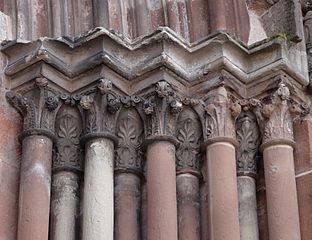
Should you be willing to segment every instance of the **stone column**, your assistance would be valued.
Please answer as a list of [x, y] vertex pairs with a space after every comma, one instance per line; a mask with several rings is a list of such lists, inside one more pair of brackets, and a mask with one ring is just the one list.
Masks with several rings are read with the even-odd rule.
[[258, 240], [259, 238], [258, 220], [257, 211], [256, 185], [257, 169], [257, 163], [256, 159], [260, 142], [260, 134], [255, 115], [249, 111], [244, 111], [236, 122], [236, 133], [239, 144], [239, 146], [236, 152], [237, 160], [237, 173], [238, 193], [239, 209], [240, 231], [240, 240]]
[[51, 210], [51, 225], [50, 233], [51, 239], [56, 240], [64, 238], [64, 239], [73, 240], [77, 239], [78, 235], [78, 218], [79, 196], [79, 177], [77, 173], [69, 171], [58, 171], [53, 174], [52, 185]]
[[50, 202], [51, 176], [52, 154], [52, 150], [54, 135], [54, 111], [58, 105], [57, 99], [48, 92], [46, 88], [47, 83], [47, 79], [36, 79], [36, 86], [31, 90], [27, 96], [22, 96], [9, 91], [6, 95], [9, 102], [20, 111], [24, 118], [24, 126], [22, 136], [22, 155], [20, 181], [19, 196], [19, 205], [17, 237], [18, 240], [48, 240], [49, 224]]
[[29, 136], [24, 139], [22, 145], [23, 150], [22, 153], [22, 160], [20, 181], [19, 202], [18, 236], [17, 240], [47, 240], [48, 238], [50, 204], [51, 167], [52, 159], [52, 140], [44, 135], [32, 135], [34, 136]]
[[82, 107], [86, 110], [85, 133], [81, 140], [85, 147], [85, 166], [84, 181], [82, 238], [84, 240], [98, 240], [103, 239], [114, 240], [114, 224], [114, 144], [118, 141], [114, 134], [115, 129], [116, 113], [119, 109], [119, 103], [112, 92], [112, 83], [106, 79], [101, 79], [100, 83], [96, 92], [82, 97], [80, 103]]
[[71, 240], [76, 240], [78, 237], [78, 215], [80, 195], [80, 177], [82, 170], [82, 159], [81, 148], [79, 142], [82, 131], [82, 121], [78, 109], [69, 106], [65, 103], [58, 113], [56, 119], [56, 136], [57, 138], [54, 150], [52, 185], [51, 210], [51, 219], [50, 240], [57, 240], [62, 239]]
[[261, 148], [263, 152], [264, 165], [266, 188], [268, 215], [269, 237], [273, 240], [297, 240], [301, 239], [300, 232], [298, 206], [294, 167], [293, 150], [294, 141], [293, 143], [292, 119], [296, 114], [300, 113], [300, 109], [294, 105], [292, 107], [289, 102], [290, 94], [289, 90], [282, 82], [277, 91], [273, 94], [271, 103], [267, 103], [262, 106], [261, 112], [257, 113], [262, 124], [263, 142]]
[[235, 147], [238, 145], [235, 138], [235, 120], [240, 113], [240, 106], [231, 102], [224, 87], [220, 87], [208, 95], [208, 101], [205, 108], [206, 112], [205, 127], [205, 135], [206, 141], [204, 145], [206, 148], [207, 171], [209, 212], [209, 238], [216, 240], [224, 240], [229, 239], [236, 240], [240, 240], [237, 189], [236, 170]]
[[141, 147], [143, 131], [142, 122], [137, 112], [134, 108], [124, 108], [121, 112], [118, 118], [116, 128], [116, 134], [118, 138], [118, 144], [116, 148], [115, 165], [115, 223], [114, 240], [141, 240], [141, 234], [140, 230], [141, 224], [141, 179], [143, 175], [142, 166], [142, 154]]
[[172, 98], [173, 92], [170, 85], [166, 81], [157, 82], [156, 89], [156, 94], [144, 102], [144, 110], [147, 115], [146, 124], [146, 143], [147, 148], [146, 163], [147, 197], [147, 214], [148, 218], [147, 227], [147, 240], [178, 240], [177, 217], [176, 175], [175, 160], [175, 146], [178, 142], [173, 135], [176, 126], [177, 114], [181, 109], [182, 103]]
[[114, 144], [112, 140], [108, 138], [104, 137], [88, 140], [85, 147], [86, 154], [85, 157], [85, 174], [84, 181], [83, 220], [83, 231], [82, 240], [99, 240], [104, 238], [109, 240], [113, 240], [114, 206], [114, 195], [113, 188], [114, 190], [113, 171], [113, 162]]
[[177, 138], [179, 141], [179, 147], [176, 152], [177, 182], [178, 219], [178, 240], [186, 240], [190, 239], [195, 240], [200, 240], [200, 207], [199, 184], [201, 176], [200, 169], [200, 142], [202, 135], [202, 129], [198, 117], [193, 110], [189, 108], [182, 111], [179, 116], [177, 126]]
[[159, 142], [156, 138], [154, 142], [149, 144], [147, 148], [147, 163], [146, 176], [147, 180], [148, 216], [148, 221], [147, 226], [148, 230], [148, 240], [163, 240], [168, 239], [177, 240], [177, 204], [176, 187], [175, 154], [175, 145], [170, 141], [160, 140]]

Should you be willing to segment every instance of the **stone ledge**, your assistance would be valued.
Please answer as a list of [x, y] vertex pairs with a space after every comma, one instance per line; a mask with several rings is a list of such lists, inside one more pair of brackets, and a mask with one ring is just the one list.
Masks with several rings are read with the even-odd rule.
[[248, 47], [227, 33], [223, 32], [215, 33], [200, 41], [190, 44], [186, 43], [178, 37], [168, 28], [161, 28], [152, 34], [141, 37], [133, 41], [125, 39], [100, 27], [86, 35], [74, 40], [63, 38], [58, 39], [42, 38], [36, 41], [30, 42], [21, 41], [3, 42], [1, 50], [7, 55], [8, 63], [5, 69], [7, 85], [14, 89], [30, 81], [37, 76], [46, 76], [67, 91], [72, 92], [85, 87], [95, 81], [94, 77], [110, 71], [123, 81], [140, 82], [149, 77], [157, 70], [163, 70], [171, 72], [182, 85], [195, 85], [203, 79], [210, 81], [215, 73], [225, 69], [244, 84], [253, 83], [273, 72], [284, 71], [302, 85], [308, 85], [308, 74], [306, 61], [303, 60], [305, 56], [295, 50], [292, 51], [286, 40], [278, 38], [269, 39]]

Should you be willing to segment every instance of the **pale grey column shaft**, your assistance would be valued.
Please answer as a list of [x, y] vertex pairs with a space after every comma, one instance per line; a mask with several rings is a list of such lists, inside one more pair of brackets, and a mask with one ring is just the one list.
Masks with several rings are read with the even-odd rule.
[[114, 224], [114, 190], [113, 192], [114, 184], [113, 174], [114, 170], [113, 158], [114, 152], [114, 145], [112, 140], [104, 138], [87, 141], [85, 149], [86, 150], [85, 165], [84, 190], [83, 211], [83, 227], [82, 240], [113, 240]]
[[51, 209], [51, 228], [50, 232], [51, 236], [51, 240], [76, 240], [78, 237], [78, 228], [77, 224], [79, 200], [79, 178], [77, 174], [73, 172], [62, 171], [54, 174], [52, 180], [52, 186]]
[[238, 193], [239, 209], [240, 231], [240, 240], [259, 240], [259, 235], [258, 222], [257, 211], [256, 188], [256, 183], [254, 178], [247, 176], [238, 176]]

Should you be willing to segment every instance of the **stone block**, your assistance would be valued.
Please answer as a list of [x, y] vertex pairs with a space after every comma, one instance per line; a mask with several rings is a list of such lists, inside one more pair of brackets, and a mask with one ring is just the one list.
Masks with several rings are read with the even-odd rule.
[[312, 169], [312, 121], [308, 120], [303, 120], [305, 121], [299, 121], [294, 124], [294, 137], [296, 144], [294, 153], [296, 174], [304, 172]]
[[312, 203], [311, 205], [312, 199], [312, 173], [310, 173], [296, 178], [297, 188], [298, 199], [299, 209], [300, 222], [301, 238], [303, 240], [311, 240], [312, 238], [312, 217], [311, 219], [312, 213]]

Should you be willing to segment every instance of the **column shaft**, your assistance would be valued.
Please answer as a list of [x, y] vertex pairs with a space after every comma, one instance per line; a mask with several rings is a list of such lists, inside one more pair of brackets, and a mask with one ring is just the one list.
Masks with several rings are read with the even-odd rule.
[[199, 193], [199, 181], [198, 177], [188, 173], [184, 173], [177, 176], [177, 188], [178, 210], [178, 226], [179, 240], [190, 240], [188, 239], [196, 240], [200, 240], [200, 221], [199, 210], [200, 206]]
[[18, 233], [18, 240], [48, 240], [49, 221], [51, 177], [52, 151], [52, 141], [46, 136], [33, 135], [25, 138], [22, 144], [23, 151], [22, 154], [22, 159], [20, 183], [19, 206]]
[[56, 173], [53, 175], [52, 184], [51, 211], [51, 240], [57, 240], [61, 239], [72, 240], [76, 240], [78, 237], [78, 228], [77, 224], [79, 200], [79, 178], [77, 174], [72, 172], [61, 171]]
[[217, 240], [239, 240], [240, 238], [238, 207], [237, 185], [236, 172], [235, 148], [232, 144], [225, 142], [216, 142], [218, 143], [213, 143], [207, 146], [207, 163], [208, 191], [209, 213], [209, 231], [210, 239]]
[[147, 146], [147, 167], [146, 171], [147, 183], [147, 194], [148, 208], [147, 212], [148, 216], [147, 230], [148, 240], [177, 240], [177, 209], [176, 186], [175, 157], [175, 147], [171, 142], [165, 141], [157, 141]]
[[238, 186], [238, 190], [239, 212], [240, 234], [241, 240], [258, 240], [259, 238], [258, 220], [257, 211], [256, 187], [256, 183], [254, 178], [247, 176], [238, 176], [237, 180]]
[[83, 215], [83, 227], [82, 240], [99, 240], [104, 239], [109, 240], [113, 240], [113, 225], [114, 221], [113, 216], [114, 211], [113, 174], [113, 160], [114, 146], [112, 140], [102, 138], [88, 141], [86, 144], [85, 171], [84, 186]]
[[141, 197], [141, 182], [140, 177], [132, 173], [117, 173], [115, 177], [115, 234], [115, 240], [140, 240], [140, 219]]
[[293, 153], [293, 148], [288, 145], [273, 145], [265, 148], [263, 152], [265, 176], [267, 200], [268, 216], [269, 234], [270, 240], [301, 240], [300, 233], [298, 205], [295, 177]]

